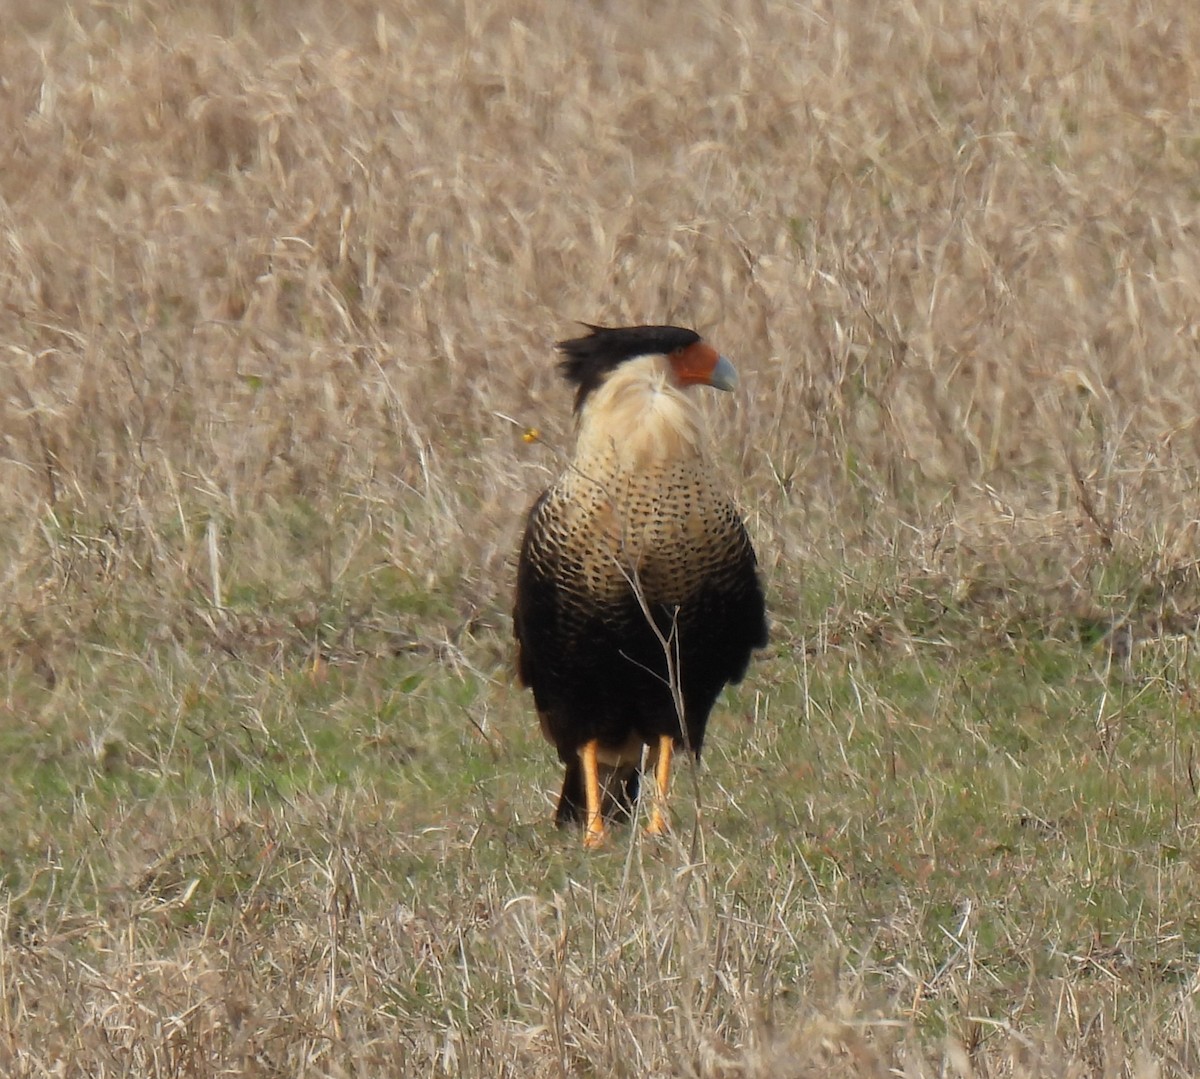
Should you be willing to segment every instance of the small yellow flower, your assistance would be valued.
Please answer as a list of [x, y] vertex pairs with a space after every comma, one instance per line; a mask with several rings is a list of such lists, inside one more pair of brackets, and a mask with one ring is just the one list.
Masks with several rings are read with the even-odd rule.
[[525, 430], [522, 436], [523, 441], [527, 444], [531, 444], [540, 441], [541, 437], [541, 431], [535, 427], [530, 427]]

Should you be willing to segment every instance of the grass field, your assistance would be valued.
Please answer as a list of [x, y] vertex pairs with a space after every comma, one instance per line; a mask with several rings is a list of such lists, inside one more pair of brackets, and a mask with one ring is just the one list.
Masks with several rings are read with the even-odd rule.
[[[19, 1077], [405, 1076], [810, 1079], [817, 1077], [1174, 1077], [1200, 1074], [1200, 775], [1195, 636], [1200, 616], [1200, 8], [1191, 0], [931, 0], [549, 5], [530, 1], [0, 3], [0, 1072]], [[670, 841], [626, 829], [595, 854], [549, 822], [560, 771], [512, 674], [509, 608], [522, 515], [570, 449], [570, 391], [556, 378], [552, 345], [580, 320], [694, 325], [737, 363], [742, 390], [705, 400], [721, 471], [743, 506], [767, 582], [773, 642], [714, 713], [704, 767], [676, 775]]]

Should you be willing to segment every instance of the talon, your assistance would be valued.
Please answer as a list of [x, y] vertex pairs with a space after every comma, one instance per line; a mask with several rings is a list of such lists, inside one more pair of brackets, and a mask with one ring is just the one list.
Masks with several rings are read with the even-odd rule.
[[651, 836], [663, 836], [669, 834], [670, 828], [664, 816], [656, 810], [652, 815], [650, 822], [644, 830], [644, 834]]
[[601, 847], [605, 845], [607, 841], [607, 831], [601, 823], [598, 827], [594, 828], [590, 827], [584, 835], [583, 844], [585, 849], [593, 850]]

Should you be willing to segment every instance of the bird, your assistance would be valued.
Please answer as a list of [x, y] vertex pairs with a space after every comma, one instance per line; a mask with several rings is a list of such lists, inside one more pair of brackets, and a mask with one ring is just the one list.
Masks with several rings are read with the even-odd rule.
[[646, 832], [659, 836], [669, 831], [666, 807], [673, 756], [681, 748], [699, 760], [710, 712], [726, 684], [741, 682], [753, 652], [768, 644], [766, 604], [755, 551], [737, 508], [714, 475], [697, 388], [734, 391], [738, 378], [733, 364], [694, 330], [666, 324], [606, 327], [583, 323], [588, 334], [559, 342], [559, 372], [574, 390], [575, 446], [566, 468], [530, 508], [518, 556], [513, 622], [519, 683], [532, 691], [540, 728], [566, 768], [554, 818], [557, 826], [583, 825], [585, 848], [602, 847], [608, 834], [606, 823], [633, 815], [644, 768], [653, 775], [655, 791]]

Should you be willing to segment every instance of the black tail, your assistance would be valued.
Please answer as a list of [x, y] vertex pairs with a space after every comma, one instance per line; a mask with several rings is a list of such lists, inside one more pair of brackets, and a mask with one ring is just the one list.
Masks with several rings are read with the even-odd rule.
[[[602, 814], [607, 821], [627, 821], [631, 818], [638, 794], [640, 774], [638, 768], [634, 766], [621, 770], [601, 766]], [[561, 828], [573, 824], [583, 824], [586, 812], [586, 797], [581, 763], [577, 758], [566, 764], [563, 784], [555, 814], [555, 825]]]

